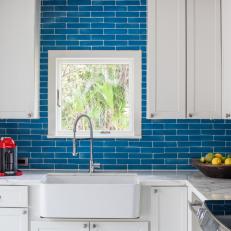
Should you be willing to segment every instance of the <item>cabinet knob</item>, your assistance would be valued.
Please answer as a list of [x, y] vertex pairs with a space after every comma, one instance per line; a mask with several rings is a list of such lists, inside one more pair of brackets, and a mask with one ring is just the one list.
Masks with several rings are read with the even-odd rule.
[[27, 211], [25, 210], [23, 210], [22, 214], [25, 215], [27, 214]]
[[154, 118], [154, 113], [151, 113], [150, 116], [150, 118]]
[[231, 114], [230, 113], [226, 113], [225, 117], [226, 115], [226, 118], [230, 118], [231, 116]]
[[95, 229], [97, 226], [96, 224], [93, 224], [92, 227], [93, 228]]
[[193, 116], [192, 112], [191, 114], [190, 112], [188, 115], [189, 118], [192, 118]]
[[156, 195], [158, 193], [158, 189], [155, 189], [154, 192]]
[[84, 224], [83, 227], [84, 229], [88, 228], [88, 224]]
[[33, 113], [31, 112], [30, 113], [29, 111], [28, 116], [30, 119], [33, 115]]

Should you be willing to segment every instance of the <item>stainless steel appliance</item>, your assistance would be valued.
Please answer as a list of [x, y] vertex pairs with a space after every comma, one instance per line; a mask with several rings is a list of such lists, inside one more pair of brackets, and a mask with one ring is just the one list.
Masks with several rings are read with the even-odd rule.
[[200, 228], [200, 223], [199, 223], [197, 215], [197, 211], [202, 207], [203, 203], [193, 192], [192, 194], [192, 203], [189, 203], [189, 208], [191, 209], [192, 213], [192, 218], [191, 216], [192, 222], [192, 231], [202, 231], [201, 226]]
[[205, 201], [203, 204], [194, 194], [193, 197], [192, 203], [189, 203], [189, 205], [193, 214], [192, 221], [192, 230], [195, 231], [231, 231], [231, 201], [221, 201], [211, 200]]

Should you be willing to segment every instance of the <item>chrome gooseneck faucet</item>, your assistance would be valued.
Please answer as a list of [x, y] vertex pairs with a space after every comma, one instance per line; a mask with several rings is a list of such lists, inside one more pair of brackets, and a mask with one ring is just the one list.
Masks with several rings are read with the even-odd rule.
[[81, 114], [81, 115], [77, 117], [74, 123], [73, 130], [73, 156], [77, 156], [79, 154], [76, 151], [76, 135], [77, 125], [80, 120], [80, 119], [85, 118], [88, 120], [90, 132], [90, 139], [89, 137], [90, 143], [90, 156], [89, 169], [89, 173], [93, 173], [95, 169], [96, 168], [100, 168], [100, 164], [96, 163], [94, 163], [93, 158], [93, 128], [92, 124], [91, 119], [88, 115], [84, 114]]

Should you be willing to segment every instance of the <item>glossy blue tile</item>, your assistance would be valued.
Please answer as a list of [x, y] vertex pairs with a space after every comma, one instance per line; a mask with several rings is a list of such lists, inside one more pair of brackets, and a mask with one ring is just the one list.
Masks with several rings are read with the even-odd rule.
[[102, 139], [94, 141], [94, 157], [101, 165], [101, 170], [180, 170], [193, 169], [190, 163], [191, 158], [198, 158], [208, 152], [221, 152], [226, 154], [231, 152], [231, 120], [219, 120], [199, 119], [193, 120], [185, 119], [147, 120], [146, 115], [147, 55], [147, 0], [41, 0], [41, 21], [40, 86], [40, 119], [30, 120], [0, 120], [0, 136], [11, 136], [15, 139], [18, 146], [18, 156], [23, 157], [28, 157], [30, 168], [43, 169], [66, 169], [87, 170], [89, 163], [89, 141], [78, 141], [77, 144], [80, 155], [76, 157], [72, 157], [72, 139], [47, 139], [48, 121], [48, 54], [48, 50], [142, 50], [142, 139]]
[[91, 5], [91, 2], [93, 1], [89, 0], [83, 0], [85, 1], [81, 0], [68, 0], [68, 5]]
[[102, 6], [107, 5], [115, 5], [116, 3], [116, 1], [104, 0], [92, 0], [92, 5], [104, 5]]

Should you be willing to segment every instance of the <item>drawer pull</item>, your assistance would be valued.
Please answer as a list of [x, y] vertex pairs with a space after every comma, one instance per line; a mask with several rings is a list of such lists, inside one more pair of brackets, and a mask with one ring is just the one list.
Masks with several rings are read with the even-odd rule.
[[91, 226], [95, 229], [97, 226], [98, 225], [94, 224]]

